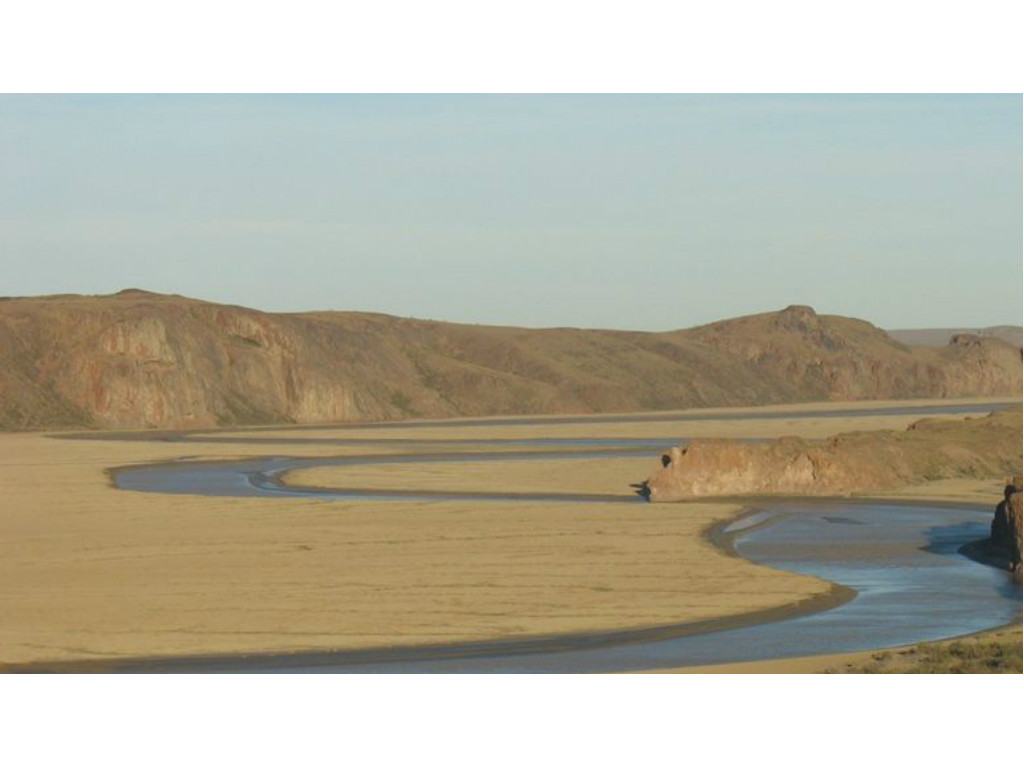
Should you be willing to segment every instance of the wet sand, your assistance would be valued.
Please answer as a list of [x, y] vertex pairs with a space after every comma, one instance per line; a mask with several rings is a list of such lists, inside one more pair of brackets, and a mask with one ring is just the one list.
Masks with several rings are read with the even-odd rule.
[[[885, 669], [890, 673], [904, 673], [913, 668], [912, 657], [918, 646], [907, 645], [882, 651], [868, 651], [751, 662], [661, 669], [634, 673], [707, 674], [812, 674], [835, 673], [862, 673], [867, 668], [876, 673], [878, 669]], [[972, 642], [999, 641], [1020, 646], [1022, 638], [1022, 629], [1019, 622], [1014, 625], [983, 632], [956, 640], [948, 640], [929, 644], [939, 647], [950, 646], [954, 641]]]

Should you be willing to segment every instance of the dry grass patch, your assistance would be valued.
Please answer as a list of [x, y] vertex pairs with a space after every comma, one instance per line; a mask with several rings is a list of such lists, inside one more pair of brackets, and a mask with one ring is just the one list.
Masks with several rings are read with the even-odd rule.
[[1022, 674], [1022, 655], [1023, 649], [1021, 627], [990, 632], [976, 636], [944, 642], [921, 644], [914, 647], [873, 653], [866, 662], [852, 663], [827, 670], [826, 673], [860, 673], [865, 674], [886, 673], [935, 674]]

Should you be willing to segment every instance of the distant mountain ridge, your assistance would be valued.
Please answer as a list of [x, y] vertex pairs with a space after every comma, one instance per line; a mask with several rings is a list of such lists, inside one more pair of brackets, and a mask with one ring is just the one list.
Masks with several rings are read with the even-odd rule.
[[1021, 351], [997, 338], [961, 334], [943, 348], [910, 348], [864, 320], [818, 314], [802, 306], [664, 333], [559, 328], [542, 330], [454, 324], [351, 312], [276, 314], [129, 289], [113, 296], [16, 298], [0, 301], [0, 428], [136, 427], [199, 428], [226, 425], [333, 422], [478, 415], [606, 412], [864, 399], [1001, 395], [1020, 397], [1022, 385]]
[[998, 338], [1019, 348], [1024, 347], [1024, 327], [1012, 325], [1002, 325], [980, 328], [903, 329], [890, 329], [886, 331], [889, 335], [901, 343], [910, 346], [920, 346], [939, 347], [947, 345], [954, 336], [962, 333]]

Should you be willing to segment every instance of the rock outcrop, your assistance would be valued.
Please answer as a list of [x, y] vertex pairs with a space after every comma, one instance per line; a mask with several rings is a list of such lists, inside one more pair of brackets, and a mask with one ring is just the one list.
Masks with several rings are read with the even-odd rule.
[[1006, 486], [1004, 493], [1004, 500], [997, 505], [991, 528], [991, 544], [998, 552], [1007, 555], [1010, 570], [1020, 573], [1022, 563], [1022, 487], [1022, 476], [1016, 475]]
[[673, 332], [649, 333], [562, 328], [541, 330], [449, 324], [362, 313], [273, 314], [130, 289], [109, 297], [59, 296], [0, 300], [0, 429], [83, 427], [201, 428], [222, 425], [389, 420], [405, 418], [541, 413], [581, 413], [774, 404], [831, 400], [1002, 395], [1019, 398], [1022, 385], [1021, 351], [994, 338], [960, 336], [943, 349], [908, 348], [865, 321], [819, 314], [803, 306]]
[[654, 503], [708, 497], [756, 495], [797, 495], [830, 496], [882, 490], [933, 479], [962, 477], [983, 478], [1002, 476], [1019, 470], [1022, 460], [1022, 413], [1018, 410], [993, 413], [987, 417], [958, 420], [928, 419], [913, 423], [904, 431], [848, 432], [824, 441], [808, 441], [791, 436], [763, 443], [701, 439], [672, 450], [662, 458], [662, 467], [641, 484], [639, 492]]

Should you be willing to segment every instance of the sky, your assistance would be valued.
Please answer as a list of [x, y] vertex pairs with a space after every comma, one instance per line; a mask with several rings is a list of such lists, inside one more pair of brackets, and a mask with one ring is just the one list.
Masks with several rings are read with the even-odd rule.
[[101, 294], [134, 287], [273, 311], [354, 310], [481, 324], [669, 330], [800, 303], [892, 328], [1021, 324], [1022, 310], [1022, 98], [1017, 96], [737, 96], [0, 96], [0, 295]]

